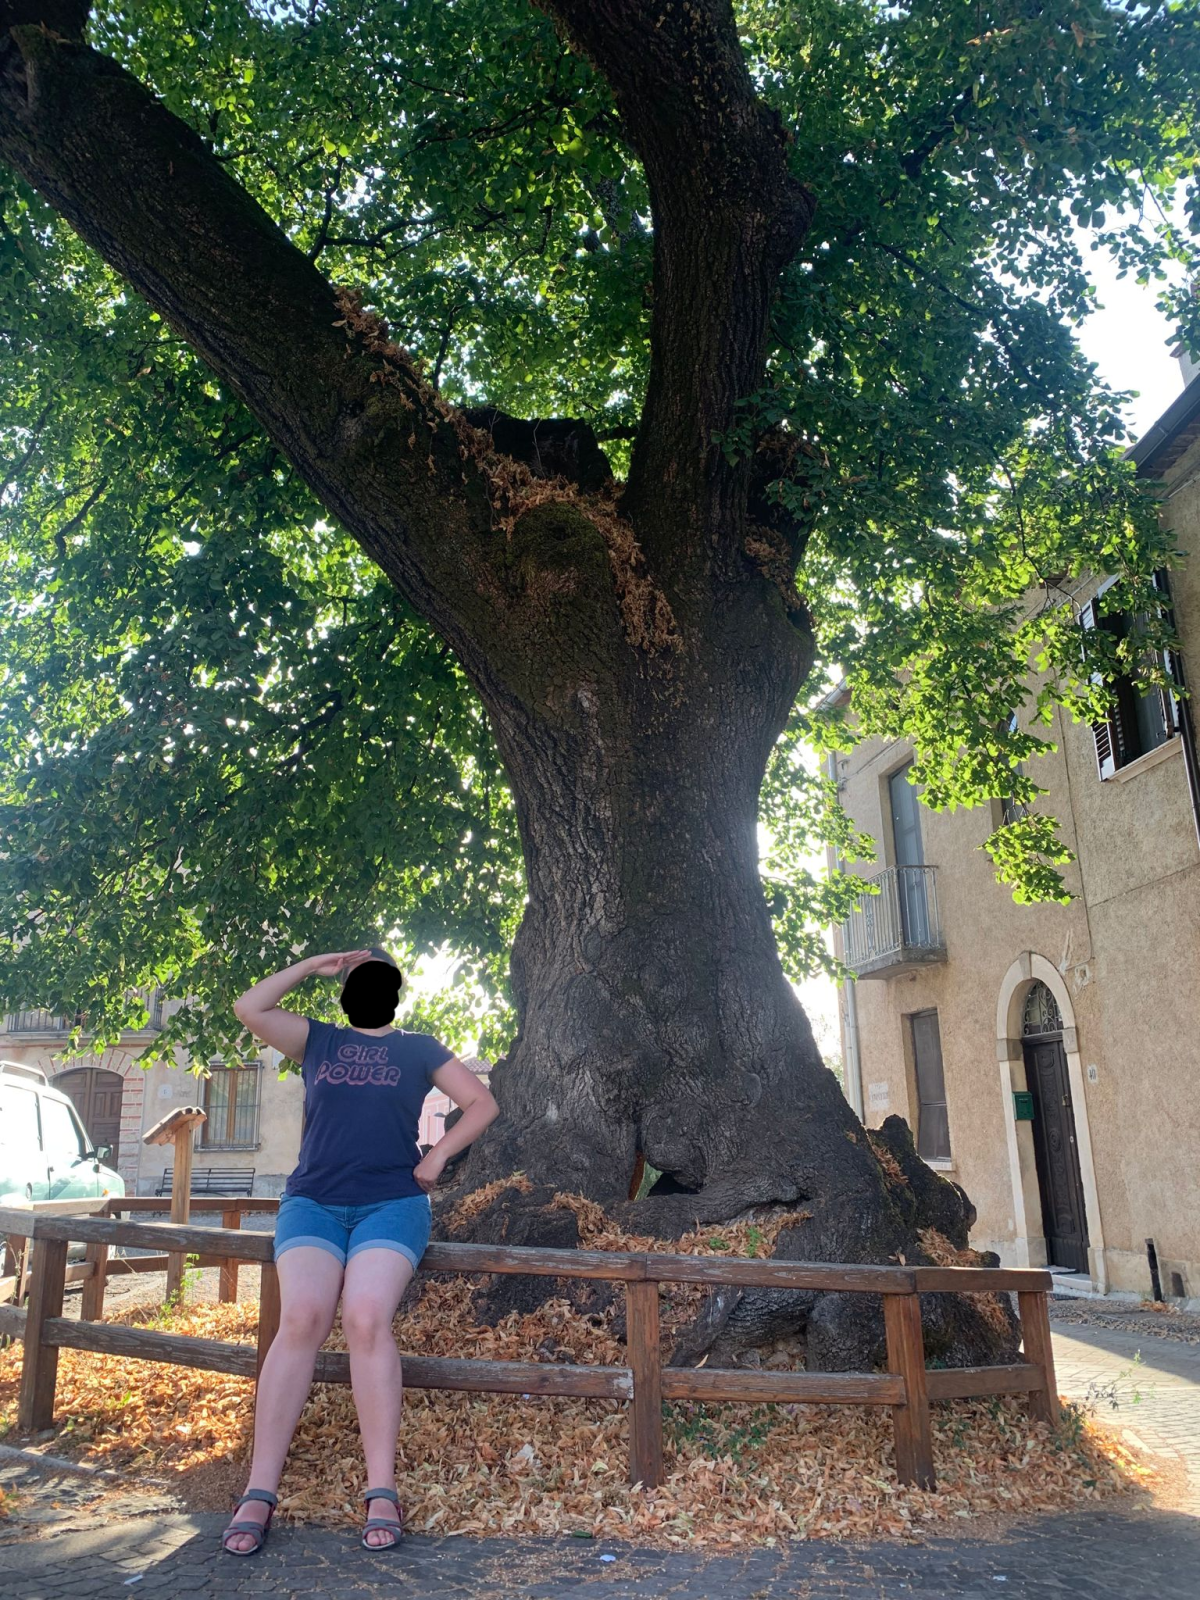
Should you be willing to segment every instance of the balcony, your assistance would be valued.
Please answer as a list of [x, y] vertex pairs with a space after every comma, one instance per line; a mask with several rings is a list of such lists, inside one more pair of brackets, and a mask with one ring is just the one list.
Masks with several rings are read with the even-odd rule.
[[945, 962], [946, 952], [937, 899], [935, 866], [901, 866], [889, 868], [868, 881], [878, 886], [878, 893], [864, 892], [858, 896], [855, 909], [842, 927], [843, 958], [858, 978], [889, 977], [927, 965]]
[[[4, 1015], [1, 1032], [7, 1036], [20, 1035], [28, 1039], [47, 1039], [68, 1034], [76, 1024], [76, 1019], [41, 1009], [26, 1009]], [[161, 991], [150, 993], [143, 990], [141, 997], [149, 1013], [145, 1029], [129, 1031], [132, 1036], [139, 1037], [144, 1033], [160, 1030], [162, 1026], [163, 996]], [[86, 1021], [83, 1028], [86, 1034]]]

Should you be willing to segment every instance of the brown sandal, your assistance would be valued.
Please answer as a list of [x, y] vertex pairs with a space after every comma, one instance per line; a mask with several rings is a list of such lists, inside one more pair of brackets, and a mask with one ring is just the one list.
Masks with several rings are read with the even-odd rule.
[[[369, 1517], [364, 1524], [362, 1542], [364, 1548], [373, 1551], [382, 1551], [397, 1548], [403, 1537], [403, 1516], [397, 1492], [393, 1489], [381, 1488], [366, 1491], [363, 1496], [364, 1501], [369, 1505], [371, 1501], [378, 1499], [389, 1501], [397, 1507], [397, 1520]], [[372, 1530], [382, 1530], [388, 1532], [393, 1536], [387, 1544], [369, 1544], [365, 1535]]]

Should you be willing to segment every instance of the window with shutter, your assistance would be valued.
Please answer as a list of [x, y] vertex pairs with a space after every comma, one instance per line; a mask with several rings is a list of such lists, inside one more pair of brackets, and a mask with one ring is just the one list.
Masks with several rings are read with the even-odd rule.
[[[1179, 703], [1171, 691], [1157, 687], [1143, 690], [1135, 676], [1122, 672], [1109, 680], [1113, 699], [1107, 718], [1093, 725], [1098, 771], [1102, 780], [1112, 777], [1117, 770], [1166, 743], [1179, 732]], [[1144, 624], [1143, 618], [1114, 613], [1101, 616], [1096, 599], [1083, 606], [1079, 619], [1084, 629], [1101, 628], [1118, 639], [1136, 639]], [[1182, 682], [1173, 652], [1166, 651], [1159, 663], [1173, 682]], [[1155, 576], [1155, 585], [1170, 601], [1165, 572]], [[1101, 674], [1095, 673], [1092, 682], [1104, 681]]]
[[[1170, 691], [1161, 691], [1164, 703], [1164, 716], [1168, 731], [1168, 738], [1182, 732], [1182, 704], [1178, 695]], [[1174, 625], [1173, 606], [1169, 578], [1166, 571], [1161, 569], [1154, 574], [1155, 589], [1160, 593], [1163, 614], [1173, 629]], [[1182, 688], [1184, 684], [1182, 660], [1176, 652], [1167, 649], [1164, 653], [1164, 666], [1171, 683]]]
[[[1029, 815], [1029, 805], [1019, 801], [1010, 793], [1001, 798], [1001, 814], [1003, 824], [1008, 825]], [[1004, 728], [1007, 733], [1014, 733], [1018, 730], [1019, 722], [1018, 714], [1013, 712]], [[1025, 769], [1023, 763], [1018, 763], [1014, 769], [1016, 774], [1024, 776]]]
[[[1102, 780], [1112, 777], [1118, 764], [1119, 738], [1113, 724], [1113, 717], [1119, 713], [1119, 708], [1114, 705], [1109, 717], [1092, 724], [1099, 775]], [[1081, 624], [1085, 629], [1093, 629], [1100, 625], [1097, 603], [1093, 600], [1088, 602], [1082, 609], [1080, 618]], [[1094, 673], [1091, 680], [1097, 684], [1103, 681], [1102, 674]]]
[[201, 1146], [209, 1148], [255, 1148], [257, 1144], [260, 1070], [256, 1064], [236, 1067], [213, 1066], [205, 1082], [204, 1106], [208, 1120], [201, 1127]]
[[951, 1155], [938, 1012], [934, 1009], [909, 1015], [909, 1023], [918, 1099], [917, 1134], [916, 1140], [918, 1153], [926, 1160], [949, 1160]]

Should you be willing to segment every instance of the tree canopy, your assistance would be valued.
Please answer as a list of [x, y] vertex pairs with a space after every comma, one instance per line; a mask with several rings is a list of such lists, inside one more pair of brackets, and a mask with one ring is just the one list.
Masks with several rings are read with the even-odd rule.
[[[803, 241], [778, 278], [763, 384], [742, 396], [719, 443], [729, 460], [756, 459], [757, 556], [814, 630], [817, 662], [769, 771], [762, 804], [775, 849], [766, 867], [784, 964], [794, 976], [822, 958], [817, 929], [845, 906], [849, 884], [808, 879], [794, 865], [811, 840], [851, 838], [830, 794], [799, 754], [844, 736], [811, 706], [835, 669], [852, 684], [858, 731], [913, 738], [928, 805], [1038, 796], [1024, 770], [1056, 705], [1086, 717], [1102, 704], [1095, 674], [1133, 645], [1078, 629], [1072, 580], [1091, 571], [1117, 575], [1111, 605], [1152, 614], [1152, 576], [1171, 551], [1122, 451], [1120, 403], [1081, 354], [1073, 332], [1093, 307], [1086, 252], [1100, 249], [1157, 291], [1188, 346], [1200, 348], [1200, 305], [1177, 280], [1198, 271], [1200, 10], [1193, 2], [1116, 5], [745, 0], [735, 11], [754, 90], [787, 129], [787, 167], [813, 210]], [[83, 1010], [100, 1038], [136, 1016], [130, 990], [151, 983], [192, 999], [168, 1033], [206, 1057], [236, 1044], [228, 1001], [267, 967], [395, 928], [404, 958], [447, 943], [463, 954], [462, 983], [426, 1019], [452, 1037], [502, 1038], [506, 959], [524, 896], [513, 802], [485, 715], [452, 651], [321, 503], [248, 408], [17, 172], [0, 165], [0, 606], [5, 638], [0, 680], [0, 987], [11, 1003]], [[504, 0], [387, 0], [371, 5], [146, 0], [94, 9], [87, 41], [153, 89], [327, 277], [377, 311], [451, 405], [587, 421], [622, 476], [644, 415], [655, 299], [655, 217], [623, 102], [570, 33], [576, 8]], [[1060, 894], [1053, 819], [1041, 810], [1005, 826], [990, 844], [1002, 874], [1026, 897]]]

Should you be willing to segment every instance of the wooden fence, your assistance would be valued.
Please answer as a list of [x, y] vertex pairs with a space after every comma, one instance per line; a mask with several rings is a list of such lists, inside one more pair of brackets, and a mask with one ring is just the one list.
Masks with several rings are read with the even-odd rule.
[[[628, 1366], [601, 1366], [404, 1357], [405, 1383], [417, 1388], [608, 1398], [630, 1402], [630, 1481], [655, 1487], [663, 1475], [663, 1401], [876, 1405], [890, 1408], [900, 1481], [928, 1488], [935, 1486], [929, 1406], [933, 1400], [1024, 1393], [1034, 1417], [1055, 1426], [1058, 1410], [1046, 1297], [1053, 1281], [1045, 1271], [829, 1264], [643, 1253], [612, 1253], [434, 1242], [423, 1259], [422, 1272], [457, 1274], [520, 1274], [625, 1283]], [[279, 1326], [279, 1294], [271, 1234], [231, 1228], [120, 1220], [101, 1216], [47, 1216], [0, 1208], [0, 1233], [35, 1239], [28, 1309], [0, 1305], [0, 1332], [25, 1339], [18, 1419], [21, 1430], [43, 1430], [53, 1422], [58, 1352], [65, 1347], [256, 1377]], [[661, 1283], [851, 1292], [882, 1296], [887, 1339], [887, 1373], [834, 1373], [662, 1367], [660, 1355], [658, 1290]], [[202, 1263], [261, 1265], [257, 1347], [101, 1323], [108, 1252], [114, 1245], [197, 1255]], [[1012, 1292], [1017, 1292], [1026, 1360], [1016, 1364], [980, 1368], [925, 1369], [920, 1294]], [[89, 1246], [81, 1321], [62, 1316], [69, 1241]], [[348, 1383], [348, 1354], [326, 1350], [317, 1358], [317, 1381]], [[267, 1209], [263, 1201], [210, 1201], [220, 1211]], [[151, 1209], [138, 1201], [116, 1201], [122, 1211]]]
[[[114, 1276], [168, 1271], [170, 1256], [157, 1254], [132, 1257], [112, 1257], [106, 1244], [91, 1244], [84, 1262], [66, 1267], [65, 1285], [84, 1284], [84, 1315], [87, 1320], [102, 1320], [106, 1283]], [[172, 1196], [160, 1197], [115, 1197], [38, 1202], [19, 1207], [22, 1215], [105, 1215], [170, 1213]], [[190, 1211], [220, 1213], [223, 1229], [240, 1229], [245, 1214], [276, 1214], [279, 1198], [190, 1196]], [[24, 1237], [0, 1231], [0, 1239], [6, 1247], [7, 1259], [0, 1267], [0, 1304], [12, 1297], [20, 1306], [28, 1289], [29, 1263]], [[232, 1304], [238, 1297], [238, 1258], [202, 1254], [197, 1261], [198, 1267], [220, 1267], [219, 1301]]]

